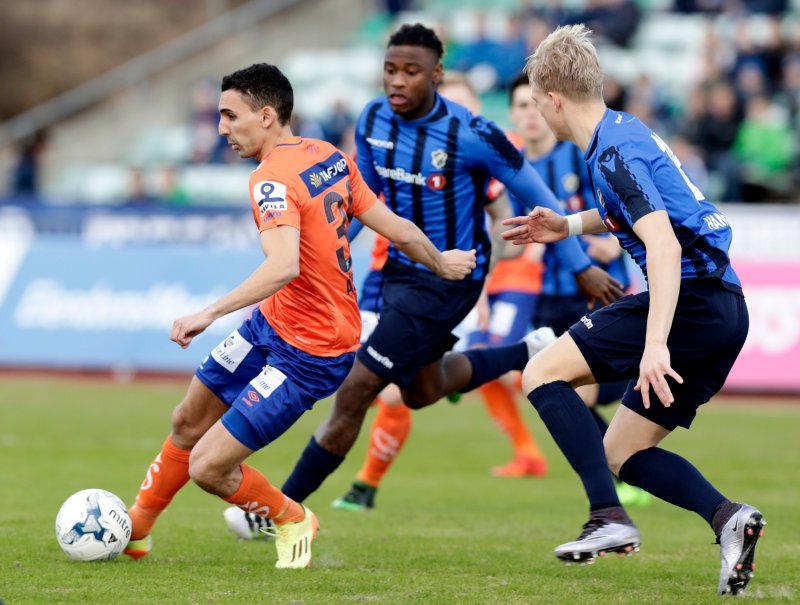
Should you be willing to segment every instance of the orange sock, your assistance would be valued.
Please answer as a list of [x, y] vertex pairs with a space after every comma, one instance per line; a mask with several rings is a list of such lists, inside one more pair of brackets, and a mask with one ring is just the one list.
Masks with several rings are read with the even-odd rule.
[[243, 475], [242, 482], [236, 492], [224, 500], [239, 507], [247, 512], [251, 512], [274, 520], [279, 525], [284, 523], [295, 522], [303, 520], [305, 513], [303, 506], [286, 496], [277, 488], [270, 484], [266, 477], [252, 467], [241, 463], [240, 468]]
[[518, 409], [515, 396], [497, 380], [483, 384], [480, 388], [487, 410], [504, 433], [510, 438], [516, 455], [523, 454], [536, 459], [545, 457], [522, 418]]
[[172, 500], [174, 496], [189, 480], [189, 462], [190, 450], [183, 450], [176, 447], [168, 436], [160, 452], [147, 470], [146, 476], [138, 492], [135, 503], [129, 511], [132, 522], [132, 529], [131, 540], [140, 540], [149, 534], [157, 518]]
[[402, 448], [408, 436], [411, 426], [411, 410], [402, 403], [389, 405], [381, 401], [378, 407], [378, 411], [371, 427], [370, 444], [365, 462], [357, 476], [358, 480], [374, 487], [378, 487], [383, 477]]

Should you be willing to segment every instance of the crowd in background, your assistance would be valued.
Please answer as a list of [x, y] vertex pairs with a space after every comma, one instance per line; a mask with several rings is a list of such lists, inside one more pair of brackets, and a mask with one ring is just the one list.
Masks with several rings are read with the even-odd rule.
[[[634, 114], [656, 130], [664, 134], [689, 175], [710, 198], [726, 202], [800, 202], [800, 14], [790, 12], [787, 0], [675, 0], [672, 10], [681, 13], [702, 13], [710, 16], [700, 54], [689, 68], [695, 75], [692, 84], [676, 94], [644, 72], [626, 83], [609, 73], [604, 92], [609, 108]], [[609, 45], [635, 52], [631, 47], [645, 12], [645, 1], [621, 0], [587, 0], [579, 9], [568, 8], [558, 0], [545, 3], [523, 3], [523, 9], [508, 15], [507, 26], [499, 36], [487, 27], [486, 14], [478, 11], [473, 36], [468, 41], [455, 39], [442, 19], [436, 27], [446, 46], [445, 69], [466, 73], [478, 93], [502, 95], [538, 43], [557, 25], [585, 22], [593, 29], [600, 46]], [[188, 118], [190, 143], [185, 165], [241, 163], [217, 131], [218, 84], [211, 80], [198, 82], [192, 92]], [[332, 99], [328, 114], [319, 119], [306, 119], [297, 111], [292, 128], [297, 135], [325, 139], [349, 151], [356, 117], [342, 99]], [[140, 167], [131, 166], [128, 204], [191, 203], [178, 187], [178, 166], [163, 166], [156, 186], [146, 184]], [[23, 145], [13, 183], [16, 195], [37, 195], [37, 161], [45, 151], [46, 136], [42, 133]], [[412, 1], [389, 3], [386, 8], [392, 15], [419, 8]], [[721, 17], [733, 25], [731, 40], [721, 40], [715, 23]], [[757, 22], [759, 35], [752, 35]]]

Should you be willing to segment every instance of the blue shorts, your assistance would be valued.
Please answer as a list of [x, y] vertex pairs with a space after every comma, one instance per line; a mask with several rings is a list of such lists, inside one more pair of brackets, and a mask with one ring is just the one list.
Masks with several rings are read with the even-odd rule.
[[685, 380], [682, 385], [667, 377], [675, 402], [669, 407], [663, 407], [651, 388], [649, 409], [644, 409], [641, 394], [633, 389], [639, 375], [639, 366], [644, 347], [649, 302], [649, 291], [626, 296], [611, 304], [583, 317], [569, 329], [569, 333], [580, 349], [598, 383], [611, 382], [627, 378], [630, 382], [621, 403], [646, 418], [670, 430], [680, 426], [687, 428], [691, 425], [697, 409], [720, 390], [745, 341], [749, 326], [749, 319], [745, 299], [740, 293], [727, 290], [720, 281], [712, 279], [682, 280], [676, 309], [667, 344], [671, 355], [671, 366]]
[[446, 280], [430, 273], [389, 260], [383, 270], [384, 281], [383, 290], [384, 300], [377, 326], [358, 352], [358, 358], [365, 366], [378, 375], [402, 388], [407, 388], [422, 368], [440, 359], [459, 340], [451, 332], [472, 309], [481, 293], [483, 281], [456, 281]]
[[551, 327], [558, 337], [565, 332], [584, 315], [591, 312], [586, 297], [581, 294], [566, 295], [540, 294], [536, 302], [532, 318], [534, 327]]
[[488, 332], [476, 331], [469, 334], [469, 346], [499, 346], [517, 343], [530, 331], [531, 325], [530, 320], [537, 298], [537, 294], [509, 290], [497, 292], [489, 295], [490, 312]]
[[252, 317], [235, 330], [212, 351], [195, 372], [196, 377], [231, 408], [222, 416], [222, 423], [235, 438], [251, 450], [258, 450], [273, 441], [291, 427], [304, 412], [310, 410], [316, 402], [329, 396], [335, 392], [348, 374], [354, 360], [355, 353], [347, 353], [337, 357], [321, 357], [304, 352], [285, 342], [272, 328], [259, 310], [255, 310]]

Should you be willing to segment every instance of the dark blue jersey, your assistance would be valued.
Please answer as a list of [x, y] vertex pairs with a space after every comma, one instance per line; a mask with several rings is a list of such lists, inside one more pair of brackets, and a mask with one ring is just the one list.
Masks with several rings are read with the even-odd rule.
[[613, 232], [647, 277], [645, 246], [631, 228], [638, 219], [654, 211], [665, 210], [682, 249], [681, 262], [681, 279], [718, 278], [731, 289], [741, 291], [741, 283], [731, 266], [728, 253], [732, 237], [732, 231], [725, 216], [707, 200], [682, 169], [680, 163], [666, 143], [634, 116], [607, 109], [593, 135], [585, 156], [600, 205], [599, 211], [608, 229]]
[[[477, 268], [470, 274], [473, 281], [485, 278], [490, 254], [490, 242], [484, 219], [487, 186], [491, 176], [503, 182], [511, 192], [532, 205], [544, 205], [560, 212], [557, 200], [497, 126], [481, 116], [475, 116], [462, 106], [438, 96], [430, 114], [416, 120], [402, 120], [392, 110], [385, 97], [367, 104], [359, 119], [356, 130], [357, 162], [365, 180], [375, 193], [384, 193], [388, 208], [419, 226], [439, 250], [458, 248], [477, 251]], [[583, 270], [591, 263], [576, 241], [561, 247], [565, 264], [575, 273]], [[409, 265], [413, 262], [392, 246], [389, 251], [389, 257]]]
[[[540, 158], [528, 161], [559, 200], [564, 214], [572, 214], [597, 207], [593, 190], [587, 167], [580, 148], [570, 142], [558, 142], [550, 152]], [[547, 244], [543, 260], [545, 267], [542, 286], [542, 294], [565, 296], [580, 294], [579, 288], [573, 274], [566, 267], [555, 245]], [[627, 289], [631, 282], [623, 259], [621, 257], [606, 265], [593, 260], [594, 264], [604, 269]], [[588, 243], [578, 237], [584, 250], [588, 249]], [[521, 214], [527, 214], [532, 208], [525, 208]], [[514, 198], [515, 208], [520, 201]]]

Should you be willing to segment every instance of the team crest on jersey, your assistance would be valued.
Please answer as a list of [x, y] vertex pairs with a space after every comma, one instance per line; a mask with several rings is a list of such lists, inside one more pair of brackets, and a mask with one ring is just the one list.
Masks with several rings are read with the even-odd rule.
[[565, 191], [570, 193], [574, 193], [578, 188], [580, 181], [578, 175], [574, 173], [566, 173], [562, 178], [562, 185]]
[[446, 163], [448, 158], [448, 154], [443, 150], [439, 149], [440, 150], [434, 150], [431, 154], [431, 160], [433, 167], [439, 170], [443, 169]]
[[252, 192], [253, 198], [258, 205], [260, 214], [264, 216], [270, 213], [279, 213], [287, 209], [286, 196], [286, 185], [282, 183], [274, 181], [262, 181], [255, 184]]

